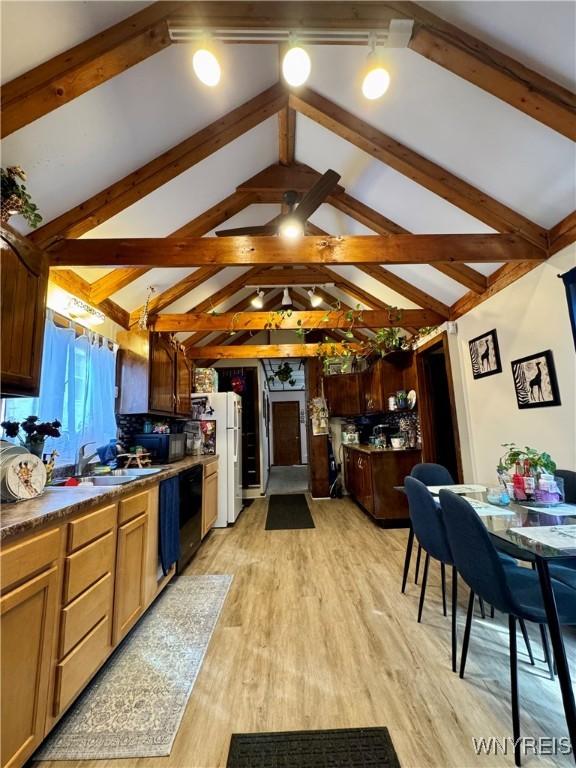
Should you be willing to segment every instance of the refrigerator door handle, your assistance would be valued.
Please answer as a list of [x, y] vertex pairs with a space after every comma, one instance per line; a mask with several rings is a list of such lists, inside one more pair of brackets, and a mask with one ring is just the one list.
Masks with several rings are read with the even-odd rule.
[[235, 464], [238, 460], [238, 449], [239, 431], [237, 428], [233, 430], [234, 435], [233, 454], [233, 461]]

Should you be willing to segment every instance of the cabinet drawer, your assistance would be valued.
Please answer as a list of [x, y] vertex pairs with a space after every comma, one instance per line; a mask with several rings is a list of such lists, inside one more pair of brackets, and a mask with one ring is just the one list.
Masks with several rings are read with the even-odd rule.
[[113, 582], [112, 575], [108, 573], [61, 611], [60, 651], [59, 658], [63, 657], [103, 618], [109, 616], [111, 609], [112, 588]]
[[44, 533], [40, 533], [3, 549], [0, 555], [1, 585], [2, 591], [24, 579], [31, 578], [34, 574], [58, 559], [60, 550], [60, 527]]
[[116, 505], [114, 504], [94, 511], [79, 518], [69, 523], [68, 530], [68, 552], [71, 552], [100, 537], [114, 528], [116, 521]]
[[149, 492], [146, 491], [119, 501], [119, 509], [118, 526], [122, 525], [137, 516], [147, 512], [149, 499]]
[[110, 622], [108, 617], [102, 619], [71, 653], [56, 666], [56, 675], [54, 701], [54, 716], [59, 715], [85, 685], [108, 654], [110, 650]]
[[64, 603], [70, 602], [88, 587], [96, 582], [104, 575], [113, 571], [115, 555], [115, 532], [111, 532], [73, 554], [66, 557], [66, 563], [64, 586]]

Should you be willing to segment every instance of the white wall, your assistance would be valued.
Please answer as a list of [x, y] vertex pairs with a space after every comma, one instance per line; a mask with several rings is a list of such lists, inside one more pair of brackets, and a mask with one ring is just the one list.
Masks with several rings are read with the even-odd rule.
[[[450, 353], [453, 374], [465, 480], [487, 483], [495, 482], [495, 467], [503, 451], [501, 443], [514, 442], [550, 452], [559, 468], [576, 469], [576, 357], [569, 319], [564, 284], [557, 276], [576, 266], [576, 245], [572, 245], [457, 320], [457, 335], [449, 335]], [[517, 407], [510, 361], [546, 350], [552, 349], [561, 399], [561, 406], [521, 410]], [[476, 380], [472, 377], [468, 341], [495, 327], [497, 331], [503, 373]]]
[[299, 404], [299, 408], [301, 448], [301, 460], [304, 465], [308, 462], [307, 448], [306, 417], [306, 392], [301, 390], [294, 391], [270, 391], [269, 396], [271, 407], [270, 436], [271, 456], [271, 463], [274, 464], [273, 445], [273, 431], [272, 404], [276, 402], [297, 401]]

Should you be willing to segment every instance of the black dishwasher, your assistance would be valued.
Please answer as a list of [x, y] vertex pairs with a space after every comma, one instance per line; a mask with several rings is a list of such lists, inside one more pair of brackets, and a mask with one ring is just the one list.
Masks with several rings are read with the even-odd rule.
[[180, 540], [180, 557], [177, 564], [177, 572], [181, 573], [192, 558], [201, 543], [202, 523], [202, 503], [203, 465], [198, 465], [182, 472], [179, 476], [180, 488], [179, 486], [180, 500], [179, 520]]

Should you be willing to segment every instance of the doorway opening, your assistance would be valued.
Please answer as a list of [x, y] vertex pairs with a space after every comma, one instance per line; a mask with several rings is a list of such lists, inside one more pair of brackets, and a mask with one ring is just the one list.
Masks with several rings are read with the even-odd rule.
[[447, 336], [445, 331], [440, 338], [435, 338], [416, 351], [422, 437], [422, 461], [441, 464], [447, 468], [456, 482], [463, 482], [462, 468], [454, 392]]
[[218, 367], [218, 388], [220, 392], [237, 392], [242, 398], [242, 488], [247, 489], [259, 486], [261, 481], [260, 449], [259, 410], [258, 370], [254, 367], [246, 367], [230, 368]]

